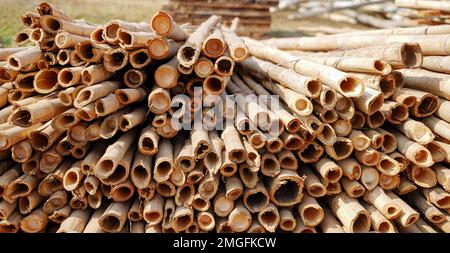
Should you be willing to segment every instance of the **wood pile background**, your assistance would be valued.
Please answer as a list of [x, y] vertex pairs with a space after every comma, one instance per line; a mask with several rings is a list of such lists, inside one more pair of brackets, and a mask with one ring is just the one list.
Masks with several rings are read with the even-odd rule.
[[237, 17], [240, 21], [240, 25], [237, 30], [237, 34], [239, 35], [255, 37], [264, 37], [270, 31], [271, 21], [271, 15], [269, 11], [270, 7], [276, 6], [278, 4], [278, 0], [246, 0], [244, 1], [234, 0], [229, 1], [223, 0], [170, 0], [163, 6], [163, 10], [167, 11], [178, 23], [189, 23], [195, 26], [198, 25], [211, 15], [220, 15], [224, 24], [229, 25], [233, 19]]
[[[336, 23], [331, 27], [320, 27], [319, 25], [308, 27], [299, 27], [299, 31], [303, 31], [311, 33], [337, 33], [346, 32], [346, 29], [333, 29], [337, 24], [348, 25], [362, 25], [371, 28], [384, 28], [411, 27], [422, 25], [430, 25], [449, 24], [449, 18], [450, 4], [448, 1], [430, 0], [350, 0], [326, 1], [287, 0], [280, 2], [278, 7], [272, 9], [278, 11], [288, 11], [287, 15], [288, 19], [296, 20], [309, 19], [316, 17], [321, 17]], [[353, 29], [361, 29], [359, 26]]]
[[[174, 22], [171, 16], [160, 10], [149, 21], [135, 24], [115, 19], [101, 26], [70, 18], [60, 9], [42, 2], [35, 11], [24, 13], [21, 18], [25, 26], [15, 41], [23, 47], [0, 48], [0, 233], [72, 232], [97, 233], [247, 232], [346, 233], [382, 232], [421, 233], [450, 232], [450, 110], [449, 25], [377, 30], [340, 35], [259, 40], [236, 36], [234, 28], [223, 25], [219, 16], [212, 15], [195, 28]], [[195, 126], [192, 117], [182, 120], [185, 115], [200, 117], [200, 126]], [[194, 128], [179, 128], [183, 122]], [[196, 92], [205, 96], [199, 100]]]

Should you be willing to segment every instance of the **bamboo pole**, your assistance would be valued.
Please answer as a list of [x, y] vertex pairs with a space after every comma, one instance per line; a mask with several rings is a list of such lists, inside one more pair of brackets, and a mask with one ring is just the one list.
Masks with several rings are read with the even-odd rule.
[[361, 232], [369, 232], [371, 223], [369, 214], [358, 201], [349, 197], [344, 193], [340, 193], [339, 195], [331, 196], [327, 197], [327, 201], [333, 212], [343, 225], [343, 230], [350, 233]]

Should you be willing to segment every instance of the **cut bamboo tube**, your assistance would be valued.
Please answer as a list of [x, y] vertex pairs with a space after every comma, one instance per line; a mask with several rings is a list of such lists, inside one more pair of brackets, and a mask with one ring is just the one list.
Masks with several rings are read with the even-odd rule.
[[258, 172], [257, 168], [251, 167], [247, 164], [245, 163], [241, 163], [243, 164], [240, 164], [238, 169], [239, 175], [242, 181], [246, 187], [251, 188], [255, 187], [259, 181]]
[[385, 191], [389, 198], [390, 198], [399, 206], [400, 206], [402, 210], [401, 214], [396, 220], [400, 223], [401, 223], [403, 227], [408, 227], [415, 223], [419, 217], [419, 213], [417, 212], [395, 194], [389, 191]]
[[[11, 147], [11, 158], [15, 161], [19, 163], [24, 163], [28, 161], [31, 157], [33, 152], [33, 148], [29, 140], [25, 140], [23, 141], [18, 143]], [[3, 170], [1, 169], [0, 169], [1, 172]], [[5, 165], [7, 165], [6, 161]], [[4, 167], [6, 170], [6, 166]]]
[[127, 213], [129, 209], [130, 203], [128, 202], [111, 202], [104, 212], [100, 217], [98, 221], [99, 227], [105, 232], [112, 233], [116, 233], [120, 232], [125, 224], [127, 217]]
[[83, 232], [89, 220], [91, 214], [91, 210], [74, 210], [61, 224], [58, 230], [57, 229], [57, 233], [79, 233]]
[[448, 132], [450, 129], [450, 124], [447, 122], [436, 117], [432, 116], [423, 120], [424, 124], [429, 128], [436, 134], [448, 141], [450, 140], [450, 135]]
[[405, 120], [403, 123], [395, 127], [397, 129], [410, 139], [413, 140], [422, 145], [425, 145], [433, 141], [434, 137], [435, 137], [433, 133], [424, 123], [410, 119]]
[[228, 219], [220, 217], [216, 221], [216, 232], [219, 233], [231, 233], [233, 232], [231, 228], [228, 223]]
[[280, 221], [279, 226], [282, 230], [287, 231], [293, 231], [297, 226], [297, 222], [293, 214], [293, 212], [292, 208], [282, 207], [284, 208], [280, 208], [279, 213], [280, 217]]
[[177, 207], [174, 213], [172, 224], [172, 228], [177, 232], [183, 231], [185, 230], [193, 223], [194, 219], [194, 213], [193, 209], [183, 206], [177, 206]]
[[361, 176], [361, 165], [353, 158], [347, 158], [347, 159], [336, 161], [336, 163], [341, 169], [342, 167], [342, 175], [346, 177], [350, 180], [359, 180]]
[[333, 145], [325, 145], [325, 149], [326, 153], [334, 159], [337, 160], [342, 160], [347, 158], [352, 154], [353, 150], [353, 146], [351, 140], [347, 138], [342, 137], [338, 137], [336, 141], [335, 141]]
[[215, 225], [215, 219], [214, 215], [211, 210], [209, 210], [207, 211], [199, 212], [197, 215], [196, 220], [198, 225], [201, 230], [206, 231], [211, 231], [214, 229]]
[[384, 97], [383, 93], [368, 87], [366, 87], [363, 94], [355, 99], [356, 105], [357, 108], [363, 112], [370, 115], [374, 113], [382, 107], [384, 101]]
[[4, 189], [3, 196], [4, 199], [15, 200], [21, 197], [27, 196], [29, 194], [38, 186], [40, 179], [34, 176], [32, 176], [24, 174], [8, 184], [6, 188]]
[[280, 165], [280, 168], [285, 169], [292, 170], [296, 170], [298, 167], [298, 161], [293, 152], [289, 150], [285, 150], [285, 149], [276, 154]]
[[128, 31], [125, 29], [119, 28], [117, 31], [117, 36], [119, 43], [120, 47], [127, 50], [131, 50], [138, 49], [146, 47], [146, 44], [148, 40], [156, 36], [154, 35], [156, 34], [149, 32], [143, 32], [145, 31], [139, 32]]
[[116, 142], [108, 147], [103, 155], [97, 163], [94, 169], [94, 174], [101, 179], [104, 179], [113, 174], [115, 169], [117, 168], [118, 164], [130, 147], [132, 145], [132, 141], [135, 136], [135, 131], [129, 131], [121, 136]]
[[365, 120], [367, 125], [371, 128], [377, 128], [381, 127], [384, 123], [386, 119], [383, 113], [379, 110], [374, 113], [375, 114], [369, 115], [365, 115]]
[[382, 189], [387, 190], [392, 190], [396, 188], [400, 185], [400, 177], [398, 174], [391, 176], [381, 173], [380, 172], [379, 181], [379, 185]]
[[241, 180], [236, 176], [233, 176], [226, 178], [225, 187], [225, 197], [229, 199], [234, 201], [238, 199], [243, 193], [244, 189], [244, 186]]
[[155, 113], [156, 114], [161, 114], [169, 110], [169, 109], [171, 105], [171, 100], [170, 95], [168, 90], [163, 88], [158, 88], [156, 85], [155, 87], [149, 95], [148, 98], [148, 106], [151, 112]]
[[230, 76], [234, 73], [233, 72], [235, 66], [235, 62], [232, 58], [228, 56], [228, 53], [224, 54], [226, 55], [223, 55], [217, 59], [216, 60], [214, 65], [214, 69], [215, 73], [221, 76]]
[[[205, 78], [214, 73], [214, 63], [209, 59], [205, 57], [200, 57], [196, 63], [195, 63], [193, 68], [196, 75], [202, 78]], [[173, 61], [175, 59], [174, 64], [175, 62], [177, 66], [178, 64], [178, 62], [175, 57], [171, 60]], [[177, 68], [173, 69], [177, 71], [175, 72], [178, 73]]]
[[[399, 72], [393, 72], [393, 74], [383, 75], [372, 75], [368, 74], [354, 73], [354, 75], [361, 79], [365, 86], [368, 88], [381, 92], [384, 96], [384, 98], [388, 98], [392, 96], [393, 92], [394, 93], [397, 86], [396, 80], [396, 76], [394, 75], [401, 75], [401, 73]], [[401, 78], [399, 77], [397, 76], [397, 78]]]
[[277, 206], [271, 203], [270, 204], [263, 208], [257, 215], [259, 223], [269, 232], [270, 232], [274, 233], [280, 222], [280, 214], [279, 214]]
[[91, 175], [90, 175], [86, 177], [83, 183], [87, 193], [92, 196], [96, 194], [98, 192], [99, 188], [100, 182], [95, 176]]
[[279, 206], [291, 206], [295, 204], [300, 202], [303, 196], [302, 192], [304, 184], [304, 181], [296, 172], [287, 170], [281, 170], [279, 174], [275, 177], [268, 180], [268, 187], [270, 199], [273, 203]]
[[374, 189], [378, 185], [379, 181], [379, 174], [376, 168], [370, 167], [362, 166], [361, 178], [360, 179], [361, 182], [368, 191], [370, 191]]
[[[112, 186], [116, 186], [120, 184], [125, 182], [129, 176], [133, 159], [135, 148], [131, 147], [126, 152], [119, 162], [118, 162], [117, 166], [114, 170], [111, 175], [110, 175], [105, 178], [99, 178], [102, 182], [103, 184], [107, 184]], [[120, 190], [120, 188], [124, 189], [125, 193], [129, 193], [128, 192], [125, 188], [126, 187], [130, 188], [130, 191], [134, 191], [134, 187], [133, 187], [131, 182], [128, 182], [123, 186], [119, 188]]]
[[314, 113], [320, 118], [322, 122], [327, 123], [332, 123], [338, 120], [338, 116], [335, 110], [334, 109], [328, 110], [325, 109], [320, 105], [316, 103], [313, 103], [314, 109]]
[[71, 49], [75, 48], [78, 43], [88, 40], [88, 38], [87, 37], [74, 34], [64, 31], [59, 31], [55, 36], [55, 43], [58, 48], [63, 49]]
[[204, 199], [197, 193], [194, 197], [192, 204], [192, 206], [195, 210], [200, 211], [207, 211], [211, 206], [211, 201], [206, 199]]
[[214, 29], [208, 37], [203, 41], [202, 49], [203, 55], [204, 53], [207, 57], [216, 59], [223, 55], [224, 54], [226, 49], [227, 49], [227, 45], [224, 40], [224, 37], [221, 30], [219, 29]]
[[234, 208], [230, 213], [228, 217], [228, 221], [229, 225], [233, 231], [234, 232], [243, 232], [247, 230], [250, 226], [252, 221], [252, 217], [250, 213], [244, 206], [242, 202], [243, 201], [237, 201]]
[[316, 142], [311, 142], [302, 149], [298, 151], [297, 156], [305, 163], [313, 163], [318, 161], [322, 155], [324, 151], [323, 147]]
[[[108, 51], [112, 50], [110, 46], [105, 44], [96, 44], [93, 42], [89, 40], [85, 40], [85, 41], [78, 42], [75, 47], [75, 50], [80, 59], [88, 63], [97, 63], [101, 62], [103, 58], [107, 53]], [[104, 67], [108, 70], [109, 66], [108, 68]]]
[[327, 197], [327, 201], [333, 212], [343, 225], [344, 232], [354, 233], [363, 232], [369, 232], [371, 224], [370, 215], [358, 201], [349, 197], [344, 193], [340, 193], [339, 195]]
[[98, 160], [101, 158], [105, 151], [107, 147], [102, 143], [98, 145], [97, 144], [96, 148], [91, 150], [87, 155], [81, 162], [81, 168], [82, 172], [86, 175], [92, 175], [94, 171], [95, 166]]
[[415, 164], [419, 166], [429, 166], [433, 165], [434, 161], [433, 163], [432, 157], [430, 153], [426, 148], [419, 144], [406, 138], [404, 135], [396, 131], [392, 131], [391, 133], [396, 137], [398, 144], [398, 151], [405, 156], [411, 161]]
[[414, 191], [417, 190], [417, 186], [406, 178], [404, 177], [400, 177], [400, 183], [396, 189], [394, 189], [397, 194], [400, 195], [405, 195]]
[[327, 184], [326, 188], [327, 192], [326, 195], [336, 195], [342, 192], [342, 187], [340, 183], [339, 182], [331, 183], [331, 182]]
[[304, 224], [308, 226], [315, 226], [321, 223], [323, 219], [324, 215], [324, 213], [322, 208], [315, 199], [307, 194], [304, 194], [303, 197], [302, 201], [296, 207], [301, 218]]
[[450, 208], [450, 194], [443, 189], [439, 187], [432, 187], [434, 188], [426, 189], [422, 189], [423, 194], [426, 199], [437, 207], [441, 209], [446, 209]]
[[438, 182], [446, 191], [449, 191], [450, 187], [450, 170], [449, 168], [439, 164], [436, 164], [432, 167], [436, 174]]
[[395, 227], [389, 220], [384, 217], [382, 213], [381, 213], [372, 205], [366, 204], [368, 203], [363, 202], [364, 207], [368, 212], [370, 216], [371, 220], [372, 226], [374, 230], [380, 233], [394, 233], [396, 232]]
[[154, 174], [153, 176], [156, 182], [162, 182], [169, 179], [170, 176], [173, 171], [173, 147], [169, 140], [167, 139], [162, 139], [162, 140], [159, 144], [159, 150], [156, 156], [154, 170]]
[[98, 44], [105, 44], [106, 42], [105, 38], [103, 37], [104, 29], [103, 27], [97, 27], [97, 28], [93, 30], [89, 36], [92, 41]]
[[405, 80], [404, 83], [404, 87], [406, 88], [418, 90], [431, 93], [437, 96], [442, 97], [446, 99], [450, 99], [450, 81], [446, 74], [438, 73], [426, 70], [421, 69], [415, 70], [405, 70], [401, 70]]
[[147, 155], [153, 155], [157, 153], [159, 149], [158, 145], [160, 137], [156, 133], [151, 127], [146, 127], [141, 131], [140, 136], [138, 143], [139, 151], [144, 154]]
[[176, 188], [174, 184], [169, 181], [165, 181], [163, 182], [157, 182], [156, 185], [156, 190], [161, 196], [166, 198], [175, 196], [176, 194]]
[[324, 218], [321, 224], [320, 225], [320, 229], [321, 229], [323, 233], [344, 233], [344, 231], [338, 220], [337, 221], [335, 217], [331, 212], [331, 211], [326, 208], [324, 208]]
[[146, 23], [143, 22], [139, 23], [128, 22], [120, 20], [112, 20], [105, 24], [104, 27], [103, 36], [108, 43], [114, 45], [115, 45], [119, 44], [119, 40], [118, 33], [119, 29], [120, 29], [132, 32], [151, 32], [151, 30]]
[[43, 212], [42, 208], [38, 208], [25, 217], [20, 221], [20, 229], [25, 232], [28, 233], [38, 233], [43, 231], [46, 227], [49, 221], [47, 215]]
[[71, 167], [65, 174], [63, 180], [63, 186], [66, 191], [72, 191], [76, 189], [80, 184], [84, 177], [84, 174], [82, 173], [81, 162], [79, 161], [75, 163], [71, 165]]
[[135, 127], [143, 123], [144, 123], [146, 116], [147, 111], [142, 108], [138, 108], [128, 113], [121, 116], [120, 115], [119, 124], [119, 128], [124, 132], [126, 132]]
[[106, 81], [82, 89], [78, 94], [74, 102], [74, 106], [77, 108], [81, 108], [98, 99], [106, 96], [118, 88], [119, 88], [119, 83], [117, 82]]
[[146, 48], [143, 48], [130, 52], [129, 57], [129, 61], [132, 67], [138, 69], [143, 69], [143, 68], [148, 66], [151, 62], [151, 57], [150, 57], [147, 49]]
[[33, 68], [34, 64], [36, 64], [42, 57], [43, 56], [39, 48], [35, 47], [30, 47], [25, 50], [22, 50], [10, 55], [7, 58], [8, 66], [10, 69], [18, 71], [23, 70], [27, 68]]
[[139, 197], [140, 197], [144, 200], [148, 200], [152, 199], [155, 193], [156, 185], [154, 181], [150, 181], [150, 183], [145, 187], [141, 189], [137, 189]]
[[180, 41], [186, 40], [189, 36], [189, 35], [183, 28], [176, 24], [170, 15], [165, 12], [161, 11], [159, 11], [153, 15], [151, 21], [150, 20], [150, 25], [152, 29], [156, 34]]
[[349, 137], [351, 139], [353, 146], [356, 151], [362, 151], [366, 149], [371, 145], [371, 141], [369, 137], [364, 134], [363, 132], [356, 130], [352, 130]]
[[391, 220], [394, 219], [398, 218], [401, 214], [401, 207], [396, 204], [388, 195], [386, 195], [383, 189], [379, 187], [375, 187], [375, 188], [371, 190], [366, 192], [364, 195], [364, 200], [373, 205], [387, 218]]
[[129, 177], [126, 181], [116, 184], [111, 191], [111, 196], [114, 201], [119, 202], [124, 202], [129, 201], [132, 197], [135, 191], [135, 187], [132, 182], [130, 178]]
[[399, 163], [393, 158], [389, 156], [384, 153], [380, 152], [380, 158], [376, 167], [380, 172], [388, 176], [394, 176], [400, 173], [402, 167], [400, 163]]
[[384, 138], [384, 139], [380, 150], [386, 154], [390, 154], [394, 152], [397, 149], [398, 145], [397, 140], [393, 134], [381, 128], [376, 129], [376, 131], [381, 134], [383, 134]]
[[182, 44], [181, 42], [175, 41], [171, 39], [168, 39], [164, 37], [157, 37], [159, 36], [152, 38], [147, 41], [147, 47], [149, 55], [152, 59], [160, 60], [172, 58], [172, 57], [176, 56], [177, 52], [181, 46]]
[[121, 69], [125, 67], [128, 63], [128, 52], [125, 50], [121, 48], [115, 48], [117, 49], [113, 49], [106, 51], [103, 55], [103, 62], [105, 67], [107, 71], [112, 72], [116, 72]]
[[352, 181], [347, 178], [342, 178], [340, 181], [341, 184], [343, 189], [347, 194], [350, 197], [354, 198], [358, 198], [364, 195], [365, 191], [365, 189], [363, 185], [362, 185], [357, 181], [356, 180]]
[[142, 70], [138, 69], [128, 69], [123, 76], [123, 80], [126, 86], [130, 88], [135, 88], [139, 87], [143, 85], [147, 78], [147, 77], [146, 73]]
[[44, 197], [39, 194], [37, 190], [34, 190], [34, 191], [27, 195], [28, 196], [20, 197], [17, 202], [18, 206], [18, 208], [21, 214], [25, 215], [29, 213], [34, 209], [41, 205], [44, 201]]
[[323, 158], [316, 163], [315, 163], [314, 167], [316, 170], [321, 176], [323, 178], [329, 182], [333, 183], [339, 181], [342, 176], [343, 172], [341, 167], [340, 167], [335, 163], [331, 160], [327, 158]]
[[178, 60], [181, 65], [187, 68], [193, 65], [197, 60], [201, 52], [201, 48], [203, 43], [211, 29], [219, 22], [220, 18], [221, 17], [213, 15], [204, 22], [189, 36], [184, 44], [180, 48], [177, 55]]
[[0, 233], [18, 233], [20, 230], [20, 221], [23, 220], [23, 216], [18, 212], [16, 211], [6, 219], [2, 219], [0, 222]]
[[66, 160], [58, 166], [58, 168], [52, 172], [47, 175], [40, 183], [38, 187], [38, 191], [40, 195], [45, 196], [49, 196], [53, 193], [60, 190], [63, 190], [63, 179], [65, 172], [69, 169], [71, 164], [72, 164], [72, 161], [68, 160]]
[[355, 113], [355, 107], [352, 99], [344, 96], [340, 94], [337, 94], [337, 99], [336, 104], [334, 109], [335, 109], [339, 117], [345, 120], [349, 120], [352, 119]]
[[65, 206], [55, 211], [48, 216], [50, 220], [56, 223], [60, 224], [69, 216], [72, 211], [72, 209], [69, 205], [65, 205]]
[[135, 154], [135, 155], [133, 163], [130, 174], [130, 176], [134, 184], [138, 189], [142, 189], [146, 187], [150, 182], [152, 178], [152, 172], [153, 166], [152, 168], [153, 157], [151, 156], [147, 156], [140, 152], [139, 152]]
[[318, 179], [320, 178], [313, 172], [311, 168], [307, 168], [301, 171], [303, 172], [306, 177], [305, 182], [305, 187], [308, 194], [316, 198], [320, 197], [325, 196], [326, 192], [326, 187], [328, 183], [322, 178]]
[[408, 196], [408, 200], [424, 215], [426, 219], [432, 223], [436, 224], [439, 223], [444, 222], [446, 218], [444, 214], [418, 192], [414, 192], [409, 195]]
[[95, 85], [93, 84], [101, 83], [107, 80], [113, 76], [113, 73], [106, 70], [105, 66], [102, 64], [97, 64], [95, 65], [91, 65], [82, 70], [82, 83], [88, 86]]

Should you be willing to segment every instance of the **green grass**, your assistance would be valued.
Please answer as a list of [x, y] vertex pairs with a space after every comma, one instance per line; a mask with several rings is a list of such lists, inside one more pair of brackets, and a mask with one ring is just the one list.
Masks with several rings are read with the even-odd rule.
[[[112, 19], [118, 19], [130, 21], [148, 22], [155, 11], [159, 10], [164, 0], [48, 0], [47, 2], [53, 4], [70, 16], [76, 19], [84, 19], [89, 22], [99, 24], [103, 24]], [[20, 17], [26, 10], [36, 11], [36, 6], [43, 1], [33, 0], [1, 0], [0, 17], [0, 42], [5, 46], [11, 46], [14, 37], [17, 32], [24, 28], [22, 23]]]

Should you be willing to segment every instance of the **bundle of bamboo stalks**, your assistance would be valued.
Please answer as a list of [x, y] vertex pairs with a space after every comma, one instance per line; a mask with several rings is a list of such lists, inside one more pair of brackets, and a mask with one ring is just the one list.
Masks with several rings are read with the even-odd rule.
[[37, 13], [29, 12], [21, 16], [33, 46], [0, 49], [0, 232], [154, 233], [159, 232], [270, 232], [287, 231], [299, 233], [376, 232], [450, 232], [450, 110], [450, 86], [445, 63], [447, 59], [446, 27], [400, 30], [404, 34], [416, 34], [422, 32], [427, 35], [382, 35], [393, 31], [380, 31], [381, 35], [346, 35], [345, 39], [338, 37], [276, 39], [261, 41], [237, 36], [232, 28], [220, 26], [220, 17], [213, 15], [195, 29], [175, 23], [166, 12], [157, 12], [147, 24], [113, 20], [104, 25], [95, 25], [68, 17], [60, 10], [46, 3], [40, 3]]

